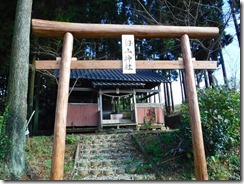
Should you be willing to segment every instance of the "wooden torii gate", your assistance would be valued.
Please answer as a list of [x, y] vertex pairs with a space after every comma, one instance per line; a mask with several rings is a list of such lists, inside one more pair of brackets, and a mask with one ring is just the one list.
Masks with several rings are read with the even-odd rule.
[[63, 180], [66, 127], [66, 123], [68, 99], [70, 73], [70, 69], [118, 69], [122, 68], [122, 61], [114, 60], [84, 60], [76, 61], [72, 59], [73, 40], [73, 36], [79, 38], [120, 38], [124, 34], [133, 34], [137, 38], [180, 38], [181, 42], [181, 47], [183, 58], [176, 61], [143, 61], [145, 60], [136, 61], [136, 69], [185, 69], [186, 89], [186, 93], [188, 101], [194, 155], [195, 171], [197, 180], [208, 180], [206, 161], [203, 140], [199, 108], [194, 76], [194, 69], [213, 69], [217, 68], [217, 61], [196, 61], [192, 58], [189, 38], [211, 38], [219, 36], [219, 29], [215, 27], [192, 27], [186, 26], [136, 25], [97, 24], [91, 24], [71, 23], [32, 19], [32, 31], [35, 36], [48, 37], [64, 37], [62, 55], [61, 60], [56, 61], [56, 60], [51, 61], [43, 60], [36, 61], [36, 70], [49, 69], [60, 69], [60, 73], [58, 89], [54, 131], [54, 136], [51, 173], [51, 180]]

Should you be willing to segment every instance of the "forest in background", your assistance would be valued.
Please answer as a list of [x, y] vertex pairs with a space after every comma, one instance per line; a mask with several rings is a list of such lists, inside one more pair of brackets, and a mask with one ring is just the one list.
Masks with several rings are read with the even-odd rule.
[[[223, 68], [223, 76], [227, 85], [227, 79], [225, 78], [224, 63], [221, 50], [233, 41], [233, 35], [226, 34], [224, 30], [228, 23], [229, 18], [234, 15], [239, 16], [240, 12], [240, 6], [239, 1], [229, 1], [231, 14], [225, 15], [222, 10], [223, 1], [215, 0], [203, 1], [172, 1], [154, 0], [136, 1], [124, 0], [111, 1], [107, 0], [95, 1], [81, 1], [77, 0], [57, 1], [50, 0], [47, 4], [45, 0], [33, 1], [32, 12], [32, 18], [36, 18], [61, 21], [86, 23], [127, 24], [171, 25], [190, 26], [217, 26], [220, 30], [220, 38], [209, 40], [191, 40], [193, 56], [198, 60], [218, 60], [218, 66]], [[0, 9], [5, 13], [0, 18], [2, 23], [0, 39], [0, 113], [2, 115], [7, 103], [8, 85], [10, 69], [11, 52], [11, 48], [14, 25], [16, 1], [0, 2]], [[74, 57], [81, 59], [120, 59], [121, 55], [120, 40], [101, 39], [87, 39], [75, 40], [74, 51]], [[40, 120], [54, 122], [53, 119], [45, 119], [47, 112], [51, 112], [55, 108], [56, 96], [54, 89], [57, 83], [51, 74], [46, 72], [35, 72], [35, 87], [34, 102], [30, 104], [30, 96], [28, 99], [29, 113], [27, 119], [35, 105], [40, 111]], [[179, 40], [167, 39], [144, 39], [140, 40], [136, 40], [136, 59], [171, 60], [177, 59], [181, 54]], [[62, 43], [62, 39], [44, 38], [38, 38], [31, 35], [29, 66], [30, 66], [29, 77], [33, 71], [32, 62], [35, 58], [42, 59], [54, 59], [61, 55]], [[196, 70], [196, 82], [199, 83], [203, 80], [206, 86], [214, 85], [215, 81], [212, 71]], [[177, 80], [178, 75], [178, 71], [164, 71], [159, 71], [170, 80]], [[236, 25], [236, 30], [238, 39], [240, 35], [240, 25]], [[39, 105], [35, 100], [39, 97]]]
[[[227, 83], [222, 49], [231, 43], [235, 35], [226, 34], [224, 30], [227, 26], [231, 16], [235, 15], [236, 19], [240, 19], [240, 3], [233, 1], [228, 2], [234, 6], [230, 6], [230, 11], [226, 15], [222, 10], [224, 0], [179, 1], [163, 0], [149, 0], [145, 1], [119, 0], [115, 1], [105, 0], [80, 1], [78, 0], [57, 1], [51, 0], [47, 3], [43, 0], [33, 2], [32, 11], [32, 18], [69, 22], [88, 23], [117, 24], [175, 25], [182, 26], [206, 26], [217, 27], [221, 30], [219, 38], [210, 40], [201, 40], [197, 39], [191, 40], [192, 50], [192, 55], [198, 60], [218, 60], [218, 67], [223, 67], [223, 78]], [[7, 2], [1, 2], [0, 9], [5, 13], [0, 19], [3, 24], [1, 28], [0, 43], [0, 79], [0, 99], [1, 107], [0, 112], [3, 112], [4, 100], [7, 94], [7, 89], [8, 79], [13, 28], [15, 13], [16, 1], [11, 0]], [[121, 59], [121, 46], [120, 40], [113, 39], [75, 39], [73, 56], [79, 59]], [[136, 59], [167, 60], [177, 60], [181, 53], [179, 40], [175, 39], [136, 39]], [[31, 36], [30, 69], [34, 58], [41, 59], [54, 59], [61, 56], [62, 43], [62, 39], [46, 38], [38, 38], [32, 35]], [[215, 82], [215, 77], [212, 75], [213, 71], [196, 70], [196, 80], [197, 84], [204, 80], [206, 88]], [[165, 71], [160, 72], [170, 80], [177, 80], [178, 76], [178, 71]], [[45, 78], [41, 83], [47, 82], [48, 74], [39, 74]], [[236, 36], [240, 35], [240, 25], [237, 25]], [[234, 14], [230, 14], [233, 8]], [[48, 87], [42, 91], [47, 91]]]
[[[69, 22], [88, 23], [117, 24], [134, 24], [157, 25], [199, 26], [219, 27], [220, 31], [220, 36], [216, 39], [207, 39], [203, 40], [195, 39], [191, 39], [192, 51], [192, 55], [198, 60], [214, 60], [218, 62], [218, 68], [221, 68], [223, 72], [223, 78], [226, 84], [228, 79], [226, 75], [225, 65], [222, 50], [224, 48], [232, 42], [235, 35], [226, 34], [225, 30], [231, 17], [235, 15], [237, 21], [240, 17], [240, 5], [237, 0], [232, 2], [230, 7], [230, 11], [226, 15], [222, 10], [224, 0], [188, 1], [180, 1], [150, 0], [146, 1], [120, 0], [115, 1], [105, 0], [80, 1], [78, 0], [56, 1], [52, 0], [47, 3], [43, 0], [38, 1], [33, 1], [32, 12], [31, 14], [32, 18]], [[50, 72], [34, 71], [33, 60], [38, 59], [47, 59], [53, 60], [61, 56], [62, 44], [62, 38], [39, 38], [31, 35], [30, 52], [29, 65], [30, 63], [29, 78], [28, 111], [28, 117], [30, 117], [34, 107], [36, 111], [40, 111], [40, 115], [34, 117], [37, 119], [41, 118], [45, 122], [53, 122], [53, 116], [47, 116], [47, 112], [54, 112], [56, 100], [56, 78]], [[15, 14], [16, 1], [11, 0], [0, 4], [1, 11], [7, 12], [1, 17], [3, 24], [1, 28], [0, 43], [0, 113], [3, 113], [7, 96], [8, 79], [10, 70], [10, 55]], [[75, 39], [74, 43], [73, 56], [80, 60], [85, 59], [101, 59], [112, 60], [121, 59], [121, 43], [119, 39]], [[136, 39], [136, 59], [141, 60], [176, 60], [181, 56], [180, 41], [177, 39]], [[197, 87], [203, 82], [206, 87], [217, 83], [216, 79], [213, 74], [213, 70], [195, 70]], [[179, 80], [179, 71], [175, 70], [159, 70], [159, 72], [171, 81]], [[236, 35], [240, 35], [240, 25], [237, 25]], [[35, 91], [31, 93], [30, 90], [34, 84]], [[42, 128], [46, 129], [52, 128], [52, 124], [50, 126]], [[234, 13], [231, 15], [232, 9]]]

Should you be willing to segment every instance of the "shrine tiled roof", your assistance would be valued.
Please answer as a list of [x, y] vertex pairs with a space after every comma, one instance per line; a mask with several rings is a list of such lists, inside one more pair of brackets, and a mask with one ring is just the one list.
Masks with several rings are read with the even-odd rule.
[[[78, 79], [88, 80], [92, 82], [93, 87], [104, 86], [130, 86], [153, 87], [158, 85], [161, 83], [166, 83], [171, 82], [165, 78], [161, 75], [151, 70], [138, 70], [137, 69], [136, 74], [123, 74], [122, 70], [118, 69], [94, 70], [96, 69], [71, 69], [70, 76], [71, 79], [75, 79], [80, 78]], [[59, 73], [58, 69], [54, 73], [54, 75], [58, 77]]]
[[88, 79], [97, 80], [116, 81], [144, 82], [169, 82], [169, 81], [159, 74], [150, 70], [137, 70], [136, 74], [124, 74], [123, 75], [122, 70], [117, 69], [109, 70], [92, 70], [85, 69], [87, 70], [82, 70], [72, 69], [71, 72], [70, 77], [73, 78], [77, 78]]

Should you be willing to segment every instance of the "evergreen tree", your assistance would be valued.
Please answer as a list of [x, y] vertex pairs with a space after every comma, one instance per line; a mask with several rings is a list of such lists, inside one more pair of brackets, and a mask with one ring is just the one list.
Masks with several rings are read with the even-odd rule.
[[7, 128], [8, 139], [10, 142], [10, 146], [9, 144], [6, 157], [6, 164], [9, 172], [13, 179], [19, 179], [25, 174], [26, 170], [25, 142], [26, 119], [27, 117], [27, 95], [28, 77], [29, 63], [30, 27], [32, 4], [32, 0], [20, 0], [17, 2], [12, 45], [11, 60], [9, 80], [8, 87], [8, 105], [9, 115], [8, 119]]
[[[223, 63], [223, 59], [221, 56], [221, 49], [227, 45], [231, 43], [230, 35], [228, 35], [224, 32], [225, 24], [223, 17], [224, 15], [222, 10], [223, 2], [222, 0], [206, 0], [192, 1], [188, 0], [178, 1], [169, 0], [167, 1], [155, 0], [151, 0], [145, 1], [137, 0], [136, 3], [130, 3], [134, 6], [130, 8], [134, 12], [136, 19], [141, 21], [141, 23], [148, 24], [176, 25], [185, 26], [202, 26], [219, 27], [220, 31], [220, 36], [219, 38], [208, 40], [210, 39], [203, 40], [197, 39], [191, 40], [192, 49], [193, 55], [197, 60], [218, 60], [218, 66]], [[162, 47], [163, 53], [164, 51], [164, 56], [170, 56], [169, 59], [177, 59], [181, 53], [178, 40], [172, 40], [170, 46], [166, 48]], [[195, 70], [197, 78], [197, 82], [199, 83], [204, 75], [205, 72], [201, 70]], [[214, 83], [214, 79], [212, 75], [213, 70], [208, 70], [209, 79], [209, 83], [212, 84]], [[157, 44], [158, 48], [162, 45]]]
[[0, 17], [1, 26], [0, 29], [1, 34], [0, 35], [0, 115], [4, 114], [3, 113], [6, 102], [7, 91], [7, 87], [10, 62], [11, 48], [11, 43], [13, 32], [14, 22], [15, 12], [16, 2], [15, 0], [11, 0], [9, 1], [0, 1], [0, 12], [4, 12]]
[[[236, 34], [238, 39], [239, 47], [240, 45], [240, 23], [237, 22], [238, 19], [240, 19], [240, 0], [229, 0], [228, 2], [230, 6], [232, 18], [233, 18], [234, 23], [236, 31]], [[239, 18], [237, 17], [239, 14]]]

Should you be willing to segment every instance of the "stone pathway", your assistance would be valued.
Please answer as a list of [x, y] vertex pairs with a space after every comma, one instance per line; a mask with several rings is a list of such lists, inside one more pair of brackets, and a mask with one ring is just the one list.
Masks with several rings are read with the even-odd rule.
[[150, 175], [150, 165], [145, 161], [143, 155], [135, 147], [130, 133], [120, 133], [116, 134], [106, 134], [86, 135], [82, 135], [81, 140], [77, 147], [74, 168], [72, 174], [72, 180], [156, 180], [155, 176], [152, 171]]

